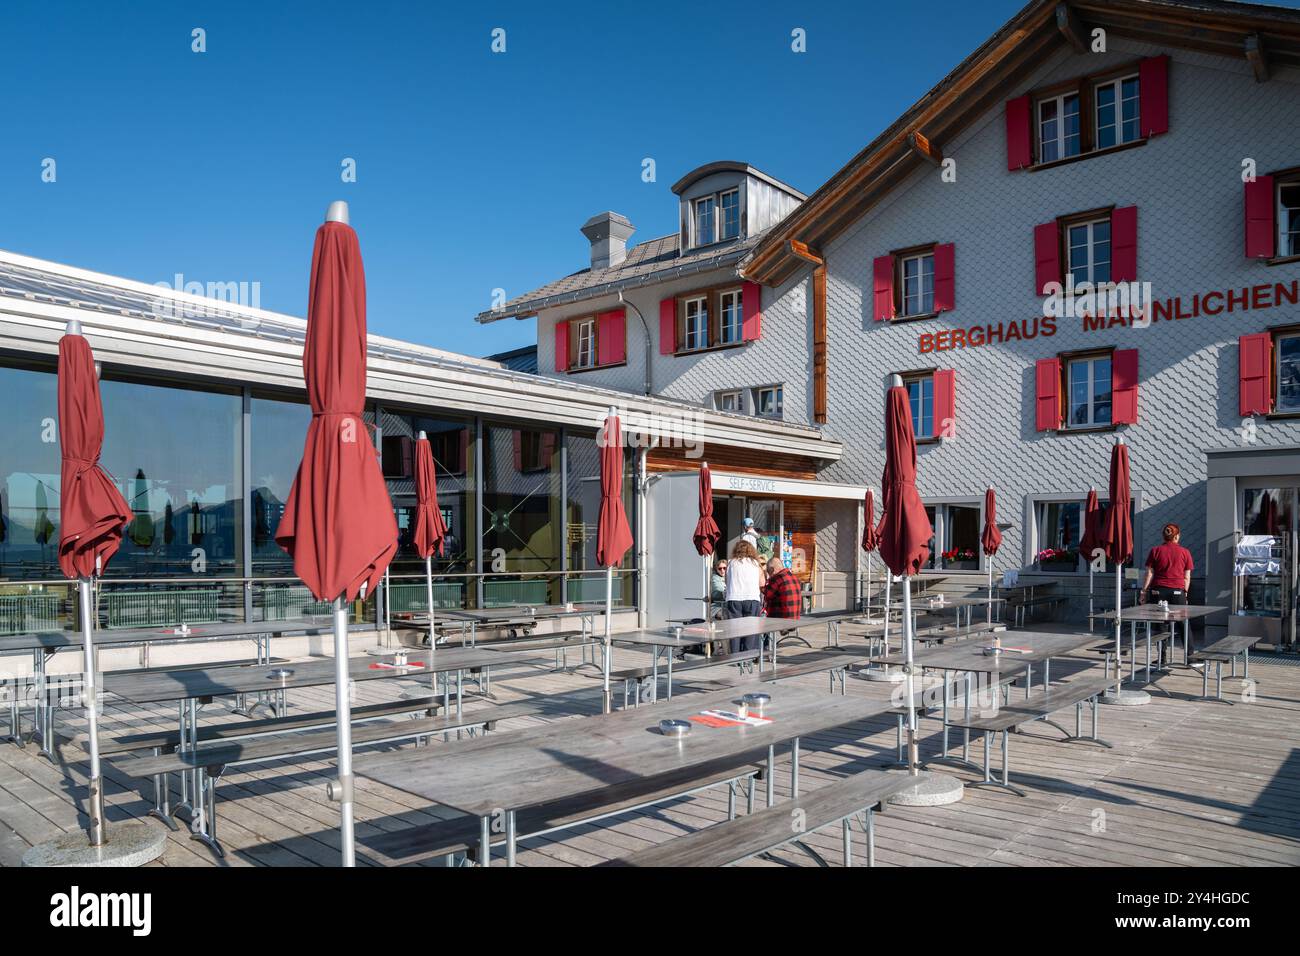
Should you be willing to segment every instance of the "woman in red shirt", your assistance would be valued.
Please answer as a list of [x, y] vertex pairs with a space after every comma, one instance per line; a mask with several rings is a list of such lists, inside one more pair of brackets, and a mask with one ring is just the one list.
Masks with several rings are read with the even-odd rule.
[[1140, 603], [1166, 601], [1170, 604], [1187, 604], [1187, 595], [1194, 566], [1191, 552], [1179, 544], [1180, 530], [1176, 523], [1165, 524], [1162, 533], [1164, 543], [1151, 549], [1146, 562], [1146, 574], [1140, 597]]

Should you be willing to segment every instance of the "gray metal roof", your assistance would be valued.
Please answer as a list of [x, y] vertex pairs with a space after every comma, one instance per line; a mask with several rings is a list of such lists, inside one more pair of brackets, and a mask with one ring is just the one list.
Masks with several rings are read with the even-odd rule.
[[616, 266], [600, 270], [584, 269], [508, 301], [500, 308], [482, 312], [475, 317], [476, 322], [486, 323], [508, 318], [528, 318], [547, 308], [593, 298], [634, 287], [654, 284], [678, 277], [737, 265], [760, 242], [763, 232], [742, 239], [714, 245], [680, 254], [678, 233], [642, 242], [628, 250], [625, 260]]

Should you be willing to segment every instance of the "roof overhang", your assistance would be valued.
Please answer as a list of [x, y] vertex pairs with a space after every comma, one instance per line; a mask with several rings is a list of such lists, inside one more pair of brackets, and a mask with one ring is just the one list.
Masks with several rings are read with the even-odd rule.
[[[671, 444], [740, 447], [831, 462], [842, 456], [842, 446], [809, 426], [717, 412], [694, 404], [597, 388], [505, 369], [501, 364], [442, 352], [371, 335], [367, 363], [367, 398], [396, 407], [434, 409], [453, 415], [484, 415], [536, 424], [596, 429], [611, 406], [618, 409], [626, 429]], [[52, 360], [69, 321], [78, 319], [100, 362], [107, 368], [150, 377], [305, 391], [302, 366], [304, 320], [262, 311], [245, 327], [227, 315], [213, 320], [144, 314], [136, 308], [117, 310], [10, 295], [0, 296], [0, 352]], [[157, 293], [171, 300], [166, 290], [5, 253], [0, 259], [38, 264], [52, 275], [128, 291]], [[210, 306], [227, 304], [191, 297]]]
[[674, 194], [679, 195], [696, 182], [710, 175], [720, 172], [735, 172], [761, 180], [801, 200], [808, 198], [803, 193], [791, 186], [745, 163], [736, 161], [715, 161], [698, 167], [688, 172], [672, 185], [671, 190]]
[[1300, 10], [1219, 0], [1033, 0], [763, 238], [743, 268], [744, 277], [770, 286], [782, 284], [808, 265], [791, 248], [792, 239], [818, 251], [864, 215], [911, 174], [933, 162], [933, 150], [918, 148], [918, 143], [941, 147], [1001, 102], [1033, 70], [1070, 43], [1069, 33], [1103, 27], [1109, 35], [1236, 58], [1256, 64], [1261, 48], [1268, 63], [1300, 67]]

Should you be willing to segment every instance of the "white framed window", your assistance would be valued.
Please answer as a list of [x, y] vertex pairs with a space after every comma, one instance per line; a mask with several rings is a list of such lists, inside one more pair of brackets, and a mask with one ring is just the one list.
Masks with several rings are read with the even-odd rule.
[[733, 344], [741, 342], [743, 338], [743, 310], [742, 291], [738, 289], [721, 292], [719, 298], [720, 320], [719, 338], [720, 344]]
[[1274, 341], [1274, 378], [1277, 392], [1274, 405], [1275, 412], [1300, 412], [1300, 333], [1277, 334]]
[[1094, 86], [1096, 149], [1102, 149], [1140, 140], [1140, 116], [1139, 77], [1135, 74], [1102, 82]]
[[701, 296], [684, 300], [683, 304], [684, 316], [684, 331], [683, 350], [688, 351], [704, 349], [708, 347], [708, 297]]
[[714, 403], [715, 409], [721, 411], [739, 413], [743, 411], [742, 394], [740, 390], [717, 391], [714, 396]]
[[1065, 93], [1038, 101], [1038, 122], [1039, 162], [1046, 163], [1079, 155], [1081, 148], [1080, 125], [1080, 99], [1078, 93]]
[[903, 257], [900, 263], [901, 290], [900, 315], [904, 317], [931, 314], [934, 310], [934, 257], [931, 251]]
[[1066, 428], [1098, 427], [1112, 424], [1112, 400], [1111, 355], [1107, 354], [1085, 356], [1067, 360], [1066, 367], [1067, 407]]
[[934, 395], [933, 390], [934, 378], [931, 374], [904, 377], [904, 386], [907, 390], [912, 418], [915, 439], [928, 439], [935, 436], [934, 423]]
[[740, 235], [740, 190], [736, 188], [720, 193], [719, 198], [719, 239], [723, 241], [736, 238]]
[[714, 243], [716, 234], [716, 197], [711, 195], [695, 200], [695, 244], [700, 246]]
[[1277, 218], [1279, 229], [1277, 252], [1278, 257], [1300, 256], [1300, 179], [1281, 182], [1278, 187], [1278, 211]]
[[755, 414], [761, 417], [782, 419], [783, 413], [783, 386], [776, 385], [761, 387], [754, 390], [754, 398]]
[[594, 318], [580, 320], [576, 324], [576, 351], [573, 361], [574, 368], [590, 368], [595, 366], [597, 360], [596, 327]]
[[1068, 267], [1076, 285], [1086, 282], [1095, 284], [1111, 282], [1111, 224], [1108, 217], [1087, 222], [1072, 224], [1067, 227], [1067, 241]]

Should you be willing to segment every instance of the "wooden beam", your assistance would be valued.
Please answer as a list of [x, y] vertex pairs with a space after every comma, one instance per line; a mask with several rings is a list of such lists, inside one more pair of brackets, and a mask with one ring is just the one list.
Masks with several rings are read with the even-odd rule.
[[805, 242], [798, 240], [789, 240], [789, 246], [790, 250], [793, 255], [816, 266], [820, 266], [824, 265], [824, 259], [813, 252]]
[[907, 141], [910, 148], [924, 159], [937, 167], [941, 165], [943, 161], [942, 151], [936, 146], [922, 133], [918, 130], [913, 130], [908, 135]]
[[1258, 34], [1253, 34], [1245, 38], [1244, 42], [1245, 56], [1252, 68], [1257, 83], [1266, 82], [1270, 76], [1270, 71], [1262, 40]]
[[1085, 30], [1074, 10], [1066, 3], [1059, 3], [1055, 9], [1055, 16], [1057, 29], [1076, 53], [1086, 53], [1088, 49]]

